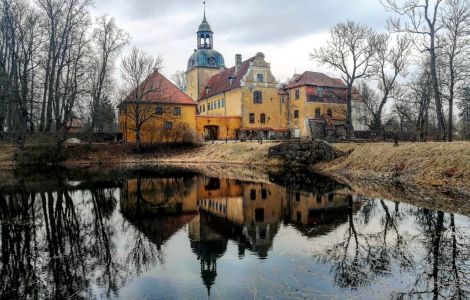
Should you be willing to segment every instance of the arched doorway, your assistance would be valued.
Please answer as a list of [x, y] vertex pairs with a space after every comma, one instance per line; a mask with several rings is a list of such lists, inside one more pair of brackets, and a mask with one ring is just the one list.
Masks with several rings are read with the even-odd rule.
[[206, 140], [218, 140], [219, 136], [219, 126], [211, 125], [207, 126], [204, 126], [204, 135]]

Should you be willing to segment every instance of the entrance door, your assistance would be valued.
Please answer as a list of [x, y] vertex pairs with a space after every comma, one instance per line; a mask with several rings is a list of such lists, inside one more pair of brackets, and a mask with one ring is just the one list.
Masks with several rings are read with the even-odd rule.
[[219, 126], [215, 126], [211, 125], [213, 126], [206, 126], [204, 127], [205, 137], [206, 140], [218, 140], [219, 136]]

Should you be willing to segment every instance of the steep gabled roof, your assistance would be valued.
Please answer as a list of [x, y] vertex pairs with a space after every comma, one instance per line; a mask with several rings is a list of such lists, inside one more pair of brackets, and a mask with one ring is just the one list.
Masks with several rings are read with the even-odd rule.
[[[152, 102], [159, 103], [168, 104], [191, 105], [196, 105], [198, 104], [177, 87], [169, 80], [164, 76], [157, 71], [155, 71], [140, 85], [138, 89], [154, 90], [142, 96], [141, 102], [152, 103]], [[135, 91], [127, 96], [125, 102], [133, 102], [137, 99], [133, 99], [133, 95]]]
[[[235, 89], [240, 87], [240, 84], [243, 77], [247, 72], [251, 62], [255, 61], [255, 56], [242, 63], [239, 71], [235, 75], [235, 67], [232, 67], [223, 71], [220, 73], [211, 77], [208, 82], [206, 86], [202, 91], [199, 97], [200, 100], [211, 97], [215, 95]], [[235, 78], [232, 84], [230, 84], [230, 80], [231, 76]], [[211, 88], [208, 94], [207, 92], [207, 88]]]
[[307, 85], [312, 86], [329, 87], [338, 88], [346, 88], [346, 85], [339, 79], [332, 78], [322, 73], [316, 72], [306, 71], [300, 75], [296, 75], [292, 81], [287, 84], [287, 89], [290, 89], [298, 87]]

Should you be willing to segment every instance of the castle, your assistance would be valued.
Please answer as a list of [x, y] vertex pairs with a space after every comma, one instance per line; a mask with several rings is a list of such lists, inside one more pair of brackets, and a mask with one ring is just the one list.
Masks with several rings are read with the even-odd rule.
[[[227, 68], [222, 54], [214, 49], [214, 34], [205, 14], [197, 32], [197, 47], [188, 60], [186, 73], [186, 88], [184, 92], [177, 90], [174, 85], [157, 71], [146, 80], [165, 87], [160, 94], [154, 93], [147, 97], [146, 104], [154, 115], [147, 124], [142, 125], [140, 136], [143, 142], [170, 142], [184, 140], [189, 131], [198, 140], [237, 139], [254, 139], [313, 138], [340, 139], [345, 136], [347, 121], [347, 87], [341, 79], [333, 78], [321, 73], [307, 71], [301, 74], [295, 74], [289, 82], [282, 84], [278, 83], [264, 54], [259, 52], [244, 61], [240, 54], [235, 55], [235, 66]], [[135, 141], [135, 128], [132, 116], [127, 112], [132, 110], [135, 100], [131, 99], [119, 107], [119, 121], [124, 140]], [[359, 95], [356, 91], [353, 96], [353, 130], [365, 130], [364, 126], [368, 111]]]
[[[185, 92], [197, 103], [198, 114], [196, 120], [198, 139], [208, 139], [259, 138], [270, 139], [290, 137], [324, 137], [330, 135], [340, 136], [345, 131], [347, 106], [346, 95], [347, 89], [342, 80], [329, 77], [322, 73], [310, 72], [295, 74], [290, 82], [282, 85], [278, 84], [263, 53], [259, 52], [245, 61], [239, 53], [235, 57], [235, 66], [226, 69], [224, 56], [213, 48], [213, 31], [205, 16], [197, 32], [197, 48], [188, 60], [186, 75], [187, 88]], [[354, 113], [353, 120], [355, 129], [363, 129], [360, 120], [368, 115], [359, 94], [355, 93], [353, 109]]]

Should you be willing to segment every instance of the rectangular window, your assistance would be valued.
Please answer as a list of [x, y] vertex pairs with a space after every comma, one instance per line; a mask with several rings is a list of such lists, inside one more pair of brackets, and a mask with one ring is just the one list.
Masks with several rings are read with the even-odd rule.
[[320, 97], [324, 97], [324, 89], [321, 87], [317, 87], [317, 96]]
[[181, 107], [174, 107], [174, 115], [181, 115]]
[[315, 102], [315, 101], [319, 99], [315, 96], [313, 95], [307, 95], [307, 102]]
[[257, 104], [261, 104], [262, 102], [262, 92], [260, 91], [255, 91], [253, 94], [254, 103]]
[[222, 107], [225, 107], [225, 100], [223, 99], [222, 98], [221, 103]]
[[217, 108], [221, 108], [221, 100], [218, 100], [217, 103]]
[[264, 82], [264, 78], [263, 74], [257, 74], [257, 82]]
[[316, 118], [320, 118], [321, 116], [321, 112], [320, 108], [316, 108], [315, 111], [315, 116]]
[[294, 113], [294, 118], [297, 119], [299, 118], [299, 110], [295, 110]]
[[328, 201], [331, 202], [334, 200], [334, 194], [329, 194], [328, 197]]
[[261, 198], [263, 199], [267, 199], [267, 189], [263, 188], [261, 191]]
[[163, 107], [161, 106], [157, 106], [156, 110], [156, 114], [158, 115], [162, 115], [163, 113]]
[[164, 129], [169, 130], [171, 130], [173, 126], [173, 123], [171, 122], [165, 122], [164, 125]]
[[205, 104], [202, 105], [203, 112], [205, 112]]
[[256, 191], [255, 189], [251, 189], [250, 192], [250, 199], [252, 200], [256, 200]]
[[300, 99], [300, 90], [298, 89], [296, 90], [295, 91], [295, 98], [296, 100]]
[[255, 222], [264, 222], [264, 209], [262, 208], [258, 208], [260, 209], [255, 209]]

